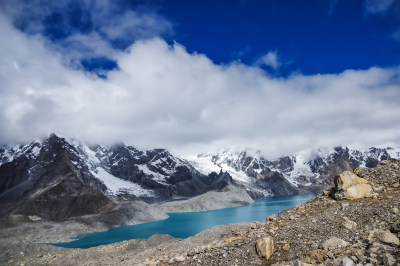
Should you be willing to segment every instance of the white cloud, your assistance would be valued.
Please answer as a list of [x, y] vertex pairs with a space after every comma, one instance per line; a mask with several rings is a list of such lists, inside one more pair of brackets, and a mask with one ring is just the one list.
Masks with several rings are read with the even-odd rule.
[[88, 0], [77, 1], [73, 0], [57, 1], [29, 0], [31, 1], [5, 1], [0, 3], [0, 10], [19, 28], [23, 28], [25, 33], [32, 35], [41, 35], [46, 36], [61, 35], [55, 40], [47, 41], [46, 45], [59, 52], [64, 58], [65, 63], [79, 68], [80, 59], [94, 57], [106, 57], [113, 60], [117, 49], [112, 46], [119, 45], [122, 49], [132, 44], [135, 40], [152, 38], [165, 35], [170, 36], [173, 32], [173, 27], [165, 18], [151, 10], [140, 8], [140, 0], [136, 11], [128, 8], [117, 1], [107, 0], [98, 1]]
[[237, 62], [227, 65], [217, 65], [203, 54], [190, 54], [179, 44], [169, 45], [161, 39], [138, 40], [125, 52], [112, 51], [120, 69], [109, 72], [108, 79], [102, 80], [79, 71], [65, 68], [61, 55], [47, 48], [44, 40], [36, 36], [26, 36], [15, 29], [0, 15], [0, 36], [8, 36], [0, 41], [0, 142], [26, 141], [54, 132], [67, 136], [98, 142], [108, 142], [121, 141], [141, 147], [165, 147], [178, 154], [235, 146], [250, 147], [264, 151], [270, 156], [286, 154], [311, 147], [341, 145], [353, 145], [366, 146], [392, 142], [400, 143], [400, 89], [400, 67], [384, 69], [348, 70], [340, 74], [328, 74], [307, 76], [298, 74], [284, 78], [271, 77], [258, 67], [245, 65]]
[[278, 53], [275, 51], [271, 51], [269, 52], [258, 59], [255, 64], [257, 66], [268, 66], [276, 70], [277, 69], [279, 68], [281, 64], [279, 61], [278, 57]]

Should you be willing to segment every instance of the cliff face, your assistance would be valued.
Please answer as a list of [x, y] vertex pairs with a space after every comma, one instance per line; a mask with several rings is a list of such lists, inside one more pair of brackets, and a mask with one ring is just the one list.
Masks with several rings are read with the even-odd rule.
[[53, 135], [42, 143], [40, 149], [38, 149], [39, 143], [33, 143], [27, 146], [21, 155], [10, 161], [5, 163], [0, 166], [0, 181], [1, 189], [0, 200], [3, 204], [8, 203], [7, 207], [3, 208], [2, 212], [10, 211], [17, 214], [36, 215], [46, 219], [57, 220], [62, 220], [67, 218], [81, 215], [98, 213], [111, 210], [115, 205], [108, 197], [104, 195], [106, 188], [103, 183], [90, 174], [89, 169], [82, 164], [75, 164], [71, 162], [77, 161], [76, 149], [63, 140]]

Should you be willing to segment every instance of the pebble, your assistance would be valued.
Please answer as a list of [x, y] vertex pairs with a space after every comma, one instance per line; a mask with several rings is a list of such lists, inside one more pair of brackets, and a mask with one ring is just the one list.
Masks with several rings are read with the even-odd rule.
[[391, 266], [395, 264], [396, 262], [396, 260], [391, 254], [387, 253], [383, 256], [383, 262], [385, 266]]
[[386, 244], [397, 246], [399, 246], [400, 242], [398, 238], [393, 234], [389, 232], [385, 231], [380, 231], [376, 233], [378, 239], [382, 242]]
[[327, 251], [331, 251], [340, 249], [349, 245], [349, 243], [341, 239], [336, 237], [333, 237], [325, 241], [322, 245], [323, 249]]
[[343, 258], [336, 259], [333, 263], [334, 266], [353, 266], [355, 265], [353, 261], [347, 257], [343, 257]]

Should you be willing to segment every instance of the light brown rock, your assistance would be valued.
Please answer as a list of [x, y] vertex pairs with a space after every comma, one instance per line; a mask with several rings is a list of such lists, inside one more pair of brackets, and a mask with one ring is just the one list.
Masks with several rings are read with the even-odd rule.
[[175, 255], [174, 261], [178, 262], [182, 262], [186, 260], [186, 258], [182, 255], [177, 255], [176, 257]]
[[349, 245], [349, 243], [341, 239], [336, 237], [333, 237], [325, 241], [322, 245], [323, 249], [327, 251], [331, 251], [338, 250]]
[[357, 223], [353, 221], [349, 220], [345, 220], [343, 223], [343, 227], [349, 230], [353, 231], [357, 229]]
[[326, 256], [326, 252], [322, 250], [317, 249], [319, 250], [314, 250], [309, 253], [309, 258], [310, 256], [311, 261], [322, 261]]
[[347, 194], [345, 191], [345, 197], [349, 199], [358, 199], [366, 197], [372, 197], [372, 187], [368, 184], [358, 184], [352, 186], [347, 189]]
[[335, 187], [335, 191], [334, 195], [335, 199], [339, 200], [344, 199], [357, 199], [365, 197], [372, 197], [372, 187], [368, 183], [368, 181], [364, 179], [359, 177], [353, 173], [349, 171], [344, 171], [344, 172], [336, 176], [334, 180]]
[[257, 240], [256, 245], [256, 249], [259, 256], [267, 259], [268, 260], [272, 255], [274, 251], [274, 241], [272, 237], [267, 237]]
[[385, 231], [378, 231], [376, 234], [377, 239], [386, 244], [392, 245], [399, 246], [399, 242], [400, 242], [398, 238], [393, 234], [389, 232]]
[[359, 177], [353, 173], [349, 171], [345, 171], [340, 174], [336, 176], [334, 181], [335, 183], [335, 188], [338, 190], [345, 190], [350, 187], [354, 185], [361, 184], [368, 184], [368, 181], [364, 179]]

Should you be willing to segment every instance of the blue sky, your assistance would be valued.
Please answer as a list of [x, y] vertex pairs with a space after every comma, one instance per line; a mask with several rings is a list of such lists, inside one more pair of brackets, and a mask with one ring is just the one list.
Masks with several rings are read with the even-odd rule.
[[[354, 0], [350, 1], [328, 0], [310, 0], [306, 1], [284, 0], [256, 0], [252, 1], [238, 0], [227, 1], [215, 0], [192, 1], [182, 0], [150, 1], [128, 1], [114, 1], [114, 5], [105, 12], [98, 20], [92, 13], [93, 4], [89, 1], [67, 1], [67, 4], [42, 3], [38, 1], [33, 9], [22, 1], [10, 1], [11, 5], [5, 4], [6, 9], [17, 5], [21, 7], [26, 6], [25, 10], [13, 17], [13, 22], [16, 27], [24, 32], [32, 34], [40, 34], [52, 42], [62, 45], [65, 39], [77, 33], [84, 34], [99, 32], [101, 37], [116, 49], [124, 50], [136, 40], [160, 36], [170, 43], [177, 42], [185, 46], [188, 51], [205, 54], [216, 64], [228, 64], [233, 61], [239, 61], [249, 65], [260, 64], [259, 59], [269, 52], [275, 53], [279, 64], [273, 67], [266, 64], [262, 65], [265, 70], [277, 75], [286, 75], [297, 71], [305, 74], [326, 73], [340, 73], [347, 69], [367, 69], [372, 66], [383, 67], [390, 67], [398, 65], [400, 61], [400, 0]], [[119, 17], [132, 11], [139, 17], [153, 17], [155, 21], [133, 26], [134, 29], [127, 34], [113, 38], [101, 31], [102, 24], [113, 23], [118, 27]], [[83, 58], [80, 63], [86, 69], [91, 70], [100, 68], [108, 70], [118, 66], [105, 56], [97, 58]]]
[[165, 147], [180, 154], [234, 146], [249, 147], [265, 151], [267, 155], [275, 156], [322, 146], [349, 145], [363, 148], [374, 145], [398, 145], [400, 133], [399, 101], [400, 95], [400, 0], [311, 0], [307, 1], [281, 0], [248, 1], [242, 0], [219, 1], [215, 0], [190, 1], [184, 0], [135, 1], [87, 0], [79, 1], [5, 0], [0, 3], [0, 62], [2, 83], [0, 87], [0, 143], [25, 141], [54, 132], [67, 136], [102, 142], [124, 141], [130, 144], [146, 147]]
[[236, 59], [248, 64], [252, 64], [261, 56], [270, 51], [276, 51], [282, 63], [282, 72], [299, 71], [306, 74], [321, 73], [337, 73], [349, 69], [366, 69], [372, 66], [389, 66], [398, 65], [400, 58], [400, 40], [394, 38], [393, 34], [399, 30], [400, 20], [400, 1], [394, 2], [383, 11], [375, 13], [367, 10], [367, 2], [358, 0], [346, 1], [311, 0], [307, 1], [284, 0], [277, 1], [167, 1], [164, 6], [166, 16], [176, 25], [176, 33], [173, 38], [187, 47], [189, 51], [194, 51], [206, 54], [217, 63], [226, 63]]

